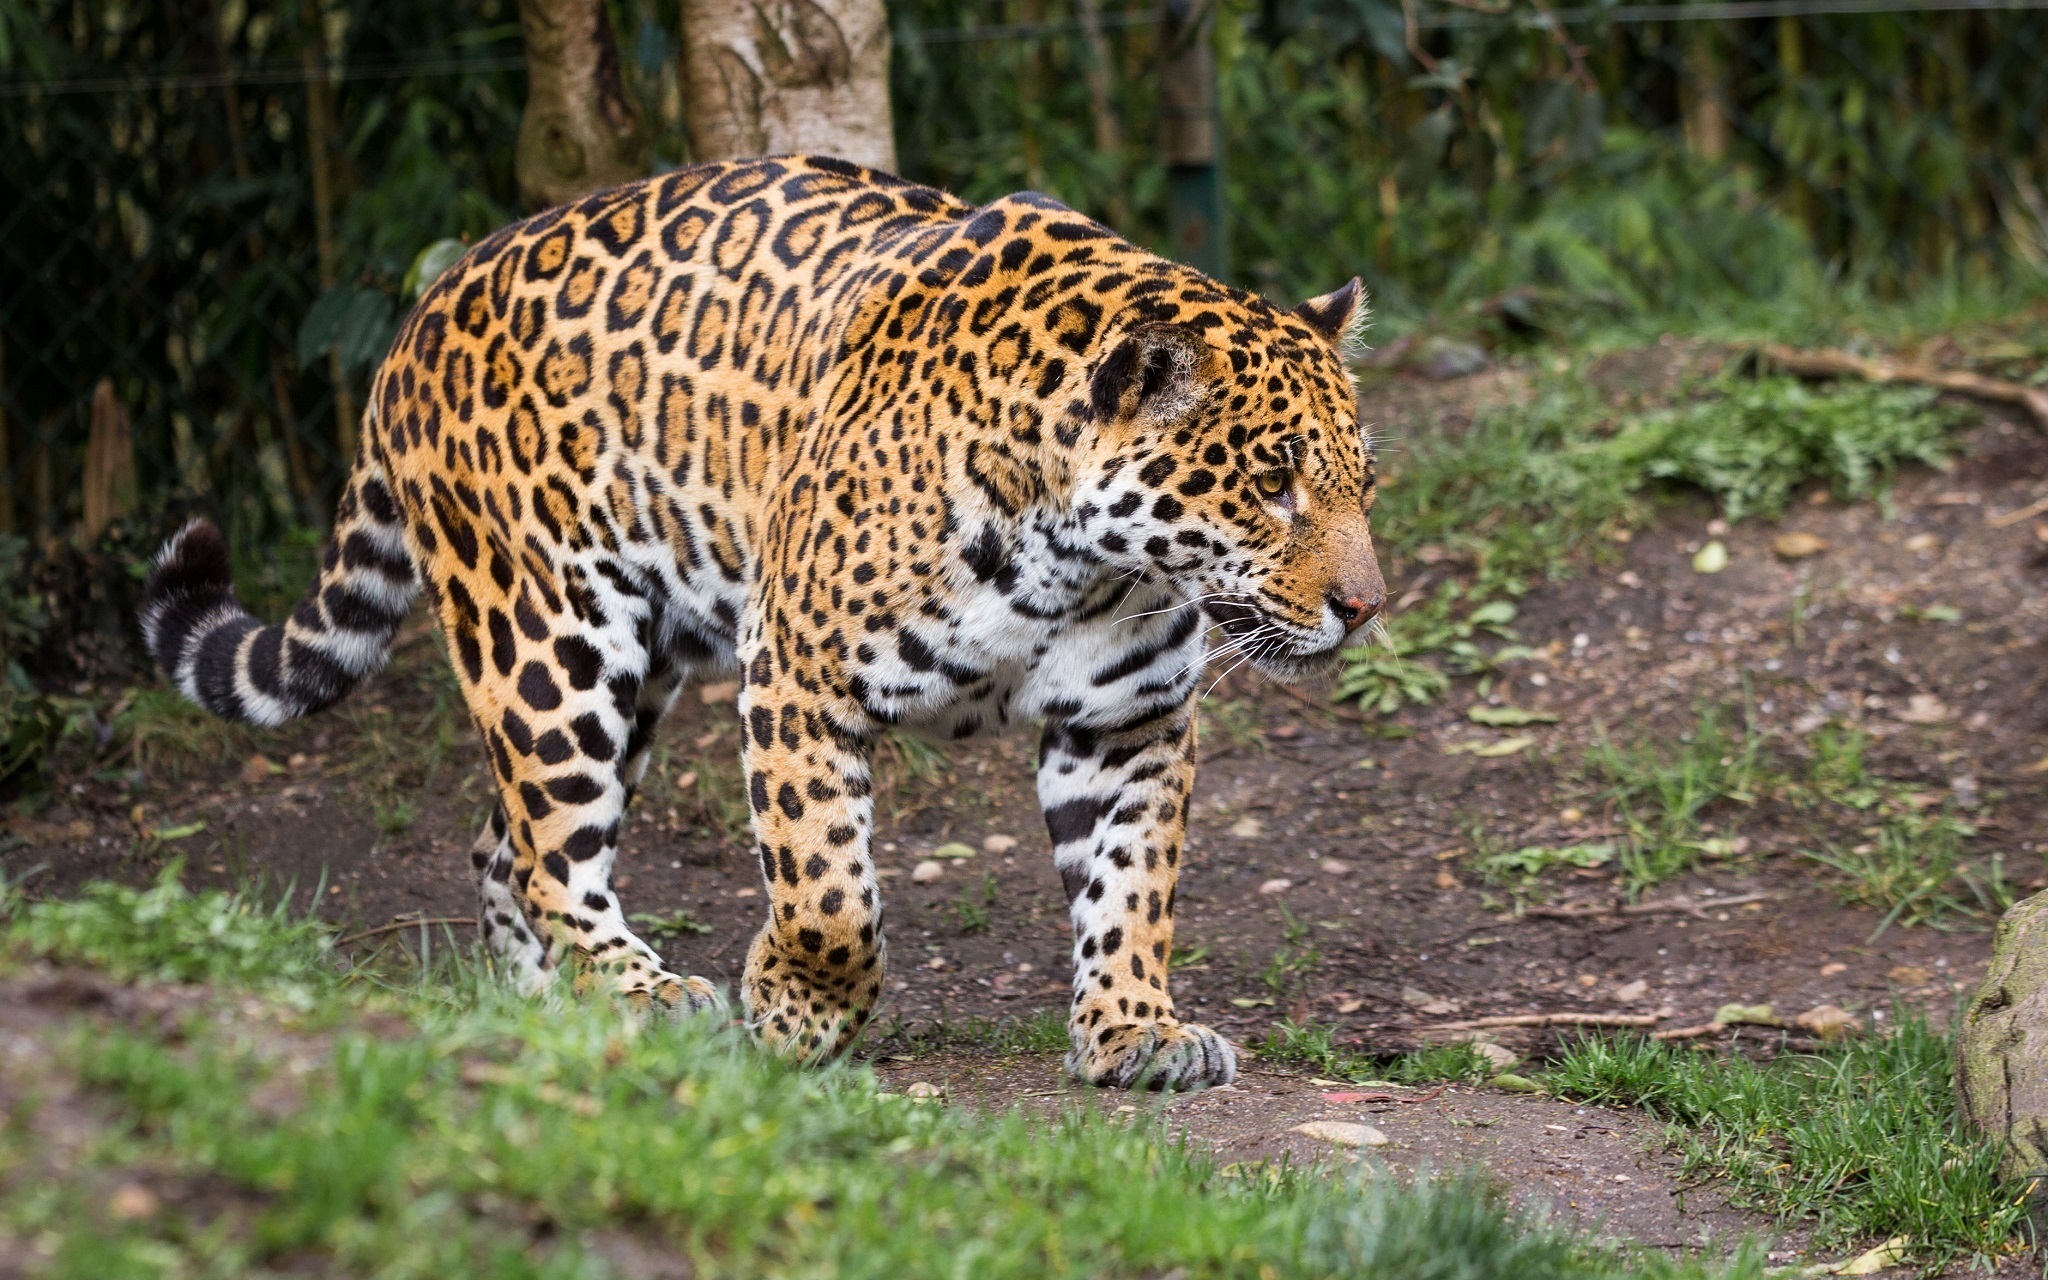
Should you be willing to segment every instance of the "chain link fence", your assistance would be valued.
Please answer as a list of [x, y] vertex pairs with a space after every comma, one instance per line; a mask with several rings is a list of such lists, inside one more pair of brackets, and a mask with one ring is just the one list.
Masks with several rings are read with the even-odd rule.
[[[1892, 291], [2036, 272], [2048, 257], [2046, 0], [1991, 5], [1940, 0], [1781, 0], [1554, 9], [1536, 0], [1213, 0], [1233, 277], [1280, 295], [1308, 294], [1359, 271], [1397, 314], [1465, 305], [1528, 321], [1548, 308], [1683, 309], [1708, 298], [1766, 296], [1798, 279]], [[368, 375], [409, 300], [408, 273], [430, 243], [479, 237], [518, 213], [511, 163], [524, 82], [514, 0], [158, 0], [0, 0], [0, 576], [110, 542], [139, 551], [184, 511], [202, 509], [227, 523], [236, 547], [260, 550], [280, 591], [293, 590], [343, 475]], [[897, 130], [906, 171], [978, 199], [1026, 186], [1049, 190], [1144, 241], [1164, 243], [1167, 178], [1156, 156], [1157, 10], [1076, 0], [895, 0]], [[613, 0], [612, 18], [662, 166], [683, 161], [675, 5]], [[126, 626], [116, 608], [92, 624]]]

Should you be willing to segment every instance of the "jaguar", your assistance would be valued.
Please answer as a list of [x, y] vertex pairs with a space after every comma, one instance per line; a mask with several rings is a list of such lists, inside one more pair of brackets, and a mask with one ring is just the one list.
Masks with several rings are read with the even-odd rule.
[[523, 991], [600, 990], [650, 1018], [724, 1007], [715, 983], [678, 972], [630, 928], [614, 883], [624, 815], [661, 719], [686, 682], [737, 677], [742, 764], [767, 908], [739, 984], [746, 1027], [774, 1051], [816, 1060], [841, 1053], [873, 1014], [885, 980], [884, 901], [872, 853], [874, 748], [892, 730], [948, 740], [1041, 723], [1036, 784], [1074, 935], [1068, 1071], [1100, 1086], [1183, 1088], [1231, 1081], [1237, 1052], [1216, 1030], [1177, 1017], [1168, 982], [1205, 674], [1242, 663], [1280, 682], [1315, 681], [1385, 602], [1369, 526], [1377, 476], [1345, 355], [1366, 314], [1359, 280], [1287, 309], [1153, 254], [1042, 194], [1018, 193], [984, 205], [825, 156], [785, 156], [689, 166], [552, 209], [483, 238], [421, 295], [376, 373], [319, 575], [286, 619], [265, 624], [237, 602], [224, 536], [197, 520], [168, 539], [146, 584], [140, 622], [153, 659], [184, 696], [226, 719], [272, 726], [329, 706], [381, 666], [423, 587], [484, 748], [498, 800], [473, 849], [482, 937], [500, 970]]

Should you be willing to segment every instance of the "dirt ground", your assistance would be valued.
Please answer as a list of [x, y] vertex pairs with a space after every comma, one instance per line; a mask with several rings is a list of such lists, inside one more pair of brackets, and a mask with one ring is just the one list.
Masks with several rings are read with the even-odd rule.
[[[1725, 1002], [1768, 1003], [1787, 1016], [1827, 1003], [1881, 1018], [1896, 999], [1943, 1021], [1985, 966], [1990, 938], [1981, 929], [1877, 928], [1875, 912], [1842, 906], [1828, 874], [1799, 853], [1864, 838], [1841, 813], [1768, 800], [1708, 813], [1725, 856], [1644, 895], [1665, 911], [1620, 914], [1610, 868], [1553, 880], [1550, 905], [1599, 912], [1567, 919], [1514, 913], [1508, 893], [1475, 873], [1475, 828], [1496, 847], [1574, 843], [1614, 834], [1613, 819], [1583, 761], [1601, 733], [1620, 741], [1672, 740], [1692, 727], [1701, 702], [1747, 703], [1774, 751], [1796, 768], [1813, 727], [1831, 718], [1865, 727], [1871, 771], [1961, 807], [1978, 831], [1965, 850], [1980, 862], [1996, 854], [2020, 892], [2048, 882], [2039, 772], [2048, 743], [2043, 627], [2048, 527], [2002, 518], [2048, 495], [2048, 440], [1990, 408], [1949, 471], [1902, 474], [1891, 514], [1803, 493], [1781, 522], [1746, 521], [1726, 533], [1730, 567], [1709, 577], [1690, 568], [1714, 512], [1703, 500], [1673, 499], [1604, 566], [1530, 592], [1514, 627], [1538, 656], [1510, 667], [1492, 699], [1558, 715], [1523, 752], [1491, 758], [1446, 749], [1507, 736], [1466, 718], [1478, 690], [1462, 680], [1441, 703], [1368, 724], [1271, 686], [1234, 677], [1212, 694], [1179, 903], [1175, 996], [1181, 1012], [1253, 1044], [1282, 1016], [1332, 1025], [1346, 1048], [1380, 1055], [1414, 1047], [1438, 1024], [1500, 1014], [1587, 1012], [1657, 1015], [1666, 1028], [1704, 1022]], [[39, 894], [61, 894], [92, 878], [145, 879], [179, 855], [194, 886], [265, 881], [359, 932], [410, 919], [466, 919], [474, 905], [466, 849], [487, 808], [487, 776], [462, 722], [433, 766], [417, 759], [448, 721], [435, 641], [410, 631], [395, 666], [329, 716], [236, 743], [180, 775], [119, 760], [62, 784], [55, 802], [12, 823], [0, 867]], [[1033, 740], [1020, 737], [884, 761], [876, 829], [894, 948], [887, 1000], [867, 1049], [888, 1081], [946, 1083], [956, 1098], [1067, 1105], [1055, 1058], [959, 1055], [900, 1062], [909, 1026], [1013, 1015], [1064, 1004], [1069, 971], [1066, 915], [1032, 792]], [[1312, 1118], [1365, 1120], [1395, 1141], [1366, 1155], [1397, 1168], [1478, 1162], [1589, 1223], [1674, 1248], [1759, 1227], [1682, 1185], [1641, 1120], [1461, 1086], [1422, 1103], [1412, 1089], [1376, 1103], [1331, 1104], [1306, 1076], [1258, 1064], [1234, 1089], [1174, 1101], [1163, 1120], [1236, 1161], [1331, 1151], [1291, 1129]], [[626, 835], [618, 883], [629, 912], [687, 913], [698, 927], [661, 943], [678, 966], [732, 985], [764, 906], [757, 866], [727, 833], [738, 736], [732, 707], [685, 694]], [[1476, 403], [1517, 395], [1524, 380], [1510, 369], [1445, 384], [1390, 378], [1366, 389], [1366, 417], [1395, 438], [1462, 429]], [[1658, 394], [1717, 353], [1684, 347], [1606, 357], [1590, 373], [1620, 406]], [[1396, 599], [1417, 600], [1450, 564], [1386, 563]], [[1772, 538], [1791, 529], [1819, 535], [1829, 550], [1794, 563], [1772, 554]], [[953, 842], [974, 850], [917, 883], [914, 866]], [[1552, 1032], [1494, 1031], [1518, 1051], [1543, 1053]], [[205, 829], [168, 842], [140, 834], [204, 822]], [[1148, 1112], [1150, 1100], [1107, 1097], [1094, 1104]], [[412, 944], [411, 928], [352, 945]], [[467, 928], [437, 925], [435, 945]]]

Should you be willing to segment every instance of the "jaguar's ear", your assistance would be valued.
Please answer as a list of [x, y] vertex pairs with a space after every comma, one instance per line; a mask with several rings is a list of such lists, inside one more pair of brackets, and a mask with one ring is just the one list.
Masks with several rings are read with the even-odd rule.
[[1335, 346], [1343, 350], [1355, 343], [1368, 318], [1369, 313], [1362, 281], [1354, 276], [1349, 282], [1334, 291], [1305, 301], [1293, 308], [1293, 314], [1307, 323]]
[[1202, 398], [1204, 368], [1211, 355], [1198, 330], [1181, 324], [1153, 323], [1136, 326], [1098, 364], [1090, 384], [1090, 406], [1096, 423], [1124, 420], [1166, 421], [1178, 418], [1190, 411]]

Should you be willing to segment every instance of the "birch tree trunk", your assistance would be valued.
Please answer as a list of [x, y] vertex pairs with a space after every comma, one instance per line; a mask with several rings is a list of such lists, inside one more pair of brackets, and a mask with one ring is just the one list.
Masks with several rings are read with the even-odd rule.
[[604, 0], [520, 0], [519, 8], [530, 84], [518, 135], [515, 168], [521, 198], [536, 210], [562, 203], [594, 190], [645, 176], [647, 169], [647, 138], [636, 109], [622, 82], [618, 53]]
[[889, 30], [882, 0], [682, 0], [686, 124], [693, 160], [709, 160], [799, 152], [826, 154], [891, 172], [896, 164], [889, 96]]

